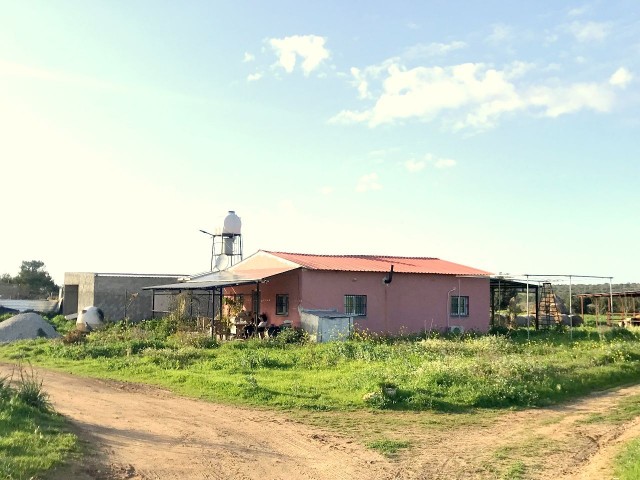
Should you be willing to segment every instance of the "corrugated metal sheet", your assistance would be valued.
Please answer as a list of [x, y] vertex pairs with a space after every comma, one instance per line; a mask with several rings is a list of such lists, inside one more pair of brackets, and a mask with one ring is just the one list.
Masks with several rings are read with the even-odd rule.
[[215, 288], [229, 286], [235, 286], [243, 284], [255, 283], [275, 275], [294, 269], [296, 267], [284, 267], [280, 266], [276, 268], [267, 269], [224, 271], [214, 272], [204, 276], [200, 276], [195, 280], [178, 283], [145, 287], [144, 290], [193, 290], [204, 289], [209, 290]]
[[320, 255], [279, 252], [265, 252], [278, 257], [293, 262], [305, 268], [315, 270], [346, 271], [377, 272], [388, 272], [392, 264], [396, 273], [418, 273], [479, 276], [489, 276], [490, 272], [485, 271], [443, 260], [437, 258], [423, 257], [405, 257], [358, 255]]

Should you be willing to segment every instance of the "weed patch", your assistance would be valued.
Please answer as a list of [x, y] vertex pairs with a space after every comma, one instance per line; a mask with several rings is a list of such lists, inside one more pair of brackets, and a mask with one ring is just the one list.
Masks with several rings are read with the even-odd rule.
[[635, 395], [623, 399], [614, 407], [605, 413], [591, 414], [585, 419], [583, 423], [598, 423], [621, 424], [632, 420], [640, 415], [640, 395]]
[[35, 478], [43, 472], [64, 461], [68, 456], [77, 451], [77, 438], [66, 430], [62, 418], [53, 412], [47, 395], [42, 389], [42, 383], [32, 372], [28, 373], [20, 368], [20, 378], [16, 387], [10, 386], [9, 378], [0, 378], [0, 478], [13, 479]]
[[636, 439], [626, 444], [621, 452], [615, 459], [615, 478], [619, 480], [637, 480], [640, 476], [640, 438], [636, 438]]
[[406, 441], [401, 441], [389, 439], [380, 439], [366, 443], [367, 447], [378, 451], [384, 455], [388, 456], [392, 456], [398, 453], [400, 450], [405, 449], [410, 447], [410, 442]]

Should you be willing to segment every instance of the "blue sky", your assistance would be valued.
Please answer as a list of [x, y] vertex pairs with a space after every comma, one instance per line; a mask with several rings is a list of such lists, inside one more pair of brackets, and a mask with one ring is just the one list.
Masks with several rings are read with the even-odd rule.
[[2, 167], [5, 230], [0, 253], [0, 273], [16, 273], [22, 260], [41, 259], [59, 283], [65, 271], [195, 273], [209, 265], [210, 240], [197, 230], [215, 230], [228, 210], [235, 210], [243, 220], [245, 255], [261, 249], [314, 253], [434, 256], [499, 273], [613, 275], [616, 282], [639, 281], [637, 253], [640, 116], [640, 9], [635, 1], [549, 2], [254, 2], [0, 1], [0, 156]]

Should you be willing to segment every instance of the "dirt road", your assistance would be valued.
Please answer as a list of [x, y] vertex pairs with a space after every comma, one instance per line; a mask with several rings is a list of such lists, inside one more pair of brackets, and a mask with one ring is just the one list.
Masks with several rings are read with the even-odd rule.
[[[90, 455], [73, 468], [54, 473], [52, 479], [137, 479], [261, 479], [378, 479], [395, 478], [395, 467], [380, 455], [344, 437], [295, 423], [276, 413], [229, 407], [179, 397], [161, 389], [119, 382], [83, 378], [79, 376], [38, 369], [37, 372], [57, 411], [71, 419], [76, 434], [88, 444]], [[12, 366], [0, 366], [0, 375], [11, 374]]]
[[[607, 414], [623, 398], [640, 394], [640, 385], [594, 394], [575, 402], [555, 407], [503, 413], [477, 424], [438, 428], [404, 424], [395, 434], [410, 441], [412, 447], [394, 460], [389, 460], [344, 435], [295, 422], [278, 413], [224, 406], [180, 397], [162, 389], [141, 385], [84, 378], [73, 375], [37, 369], [57, 411], [71, 419], [75, 433], [87, 444], [88, 455], [76, 464], [49, 476], [48, 480], [195, 479], [436, 479], [483, 479], [506, 478], [569, 480], [612, 478], [611, 461], [622, 441], [640, 436], [640, 417], [622, 424], [584, 422], [593, 413]], [[354, 412], [349, 414], [351, 421], [374, 423], [375, 412]], [[12, 366], [0, 365], [0, 376], [10, 374]], [[388, 412], [401, 418], [404, 413]]]

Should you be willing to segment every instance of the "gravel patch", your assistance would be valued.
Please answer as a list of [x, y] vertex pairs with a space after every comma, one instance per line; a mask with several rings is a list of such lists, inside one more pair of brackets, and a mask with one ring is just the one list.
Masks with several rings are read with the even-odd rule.
[[6, 343], [24, 339], [47, 338], [55, 338], [60, 336], [56, 330], [38, 314], [34, 313], [23, 313], [14, 316], [4, 321], [0, 322], [0, 343]]

